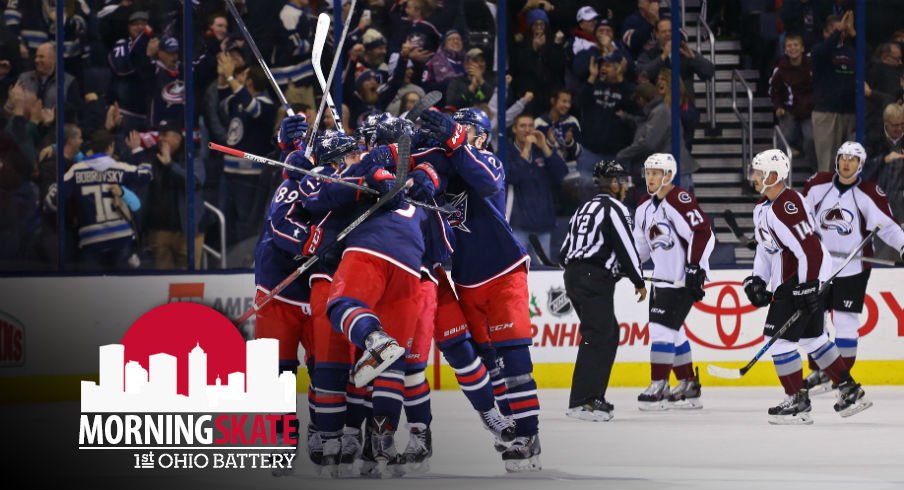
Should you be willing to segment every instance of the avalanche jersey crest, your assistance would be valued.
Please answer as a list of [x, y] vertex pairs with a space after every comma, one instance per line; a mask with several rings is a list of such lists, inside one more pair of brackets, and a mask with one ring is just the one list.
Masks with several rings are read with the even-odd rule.
[[675, 240], [673, 236], [673, 230], [670, 224], [666, 222], [657, 222], [652, 225], [649, 230], [649, 239], [651, 248], [656, 249], [669, 250], [673, 248], [675, 244]]
[[853, 231], [853, 224], [854, 216], [852, 212], [837, 205], [828, 209], [820, 214], [819, 220], [821, 228], [828, 230], [833, 230], [842, 235], [850, 235]]
[[774, 239], [771, 233], [769, 233], [765, 228], [756, 227], [757, 242], [762, 245], [766, 252], [772, 255], [781, 252], [781, 248], [777, 244]]
[[455, 212], [447, 216], [447, 220], [450, 225], [451, 226], [467, 233], [471, 232], [466, 225], [467, 215], [468, 198], [467, 191], [464, 191], [458, 194], [447, 194], [446, 198], [455, 209]]

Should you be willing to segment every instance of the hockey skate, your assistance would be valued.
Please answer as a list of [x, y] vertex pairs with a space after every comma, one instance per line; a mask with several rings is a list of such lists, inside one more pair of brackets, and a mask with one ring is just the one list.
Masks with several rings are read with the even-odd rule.
[[309, 459], [315, 466], [320, 465], [323, 451], [321, 436], [319, 432], [313, 424], [309, 424], [307, 428], [308, 452]]
[[353, 369], [352, 376], [356, 387], [364, 387], [406, 353], [405, 349], [399, 345], [397, 341], [382, 330], [376, 330], [367, 336], [365, 340], [365, 349], [364, 353]]
[[566, 416], [582, 420], [596, 422], [611, 420], [614, 416], [614, 406], [604, 400], [598, 399], [594, 399], [578, 406], [569, 408], [566, 412]]
[[484, 428], [492, 433], [494, 437], [494, 448], [500, 453], [506, 450], [515, 436], [515, 427], [513, 421], [505, 417], [495, 407], [484, 412], [479, 412]]
[[791, 396], [787, 396], [783, 402], [776, 406], [768, 409], [769, 419], [769, 424], [780, 425], [808, 425], [814, 423], [810, 415], [811, 405], [807, 389], [803, 389]]
[[361, 464], [359, 472], [360, 476], [369, 477], [373, 472], [377, 464], [374, 454], [373, 445], [373, 432], [371, 424], [369, 422], [365, 428], [360, 459], [361, 459]]
[[668, 400], [670, 409], [699, 409], [703, 408], [701, 397], [701, 386], [699, 380], [699, 370], [697, 369], [694, 377], [688, 379], [680, 380], [678, 385], [669, 391]]
[[[277, 451], [279, 453], [291, 458], [291, 463], [283, 468], [278, 468], [274, 467], [271, 471], [271, 474], [275, 477], [287, 476], [295, 473], [295, 466], [298, 462], [295, 456], [297, 454], [300, 444], [300, 440], [296, 440], [296, 447], [285, 447]], [[286, 446], [284, 435], [281, 433], [277, 435], [278, 446]]]
[[668, 380], [654, 380], [647, 389], [638, 396], [639, 409], [642, 411], [660, 411], [669, 409], [668, 399], [669, 391]]
[[860, 384], [849, 378], [838, 385], [837, 401], [834, 405], [834, 410], [843, 417], [849, 417], [865, 410], [872, 406], [872, 402], [865, 397], [865, 393]]
[[350, 427], [346, 427], [341, 438], [341, 448], [338, 472], [339, 478], [354, 477], [354, 466], [355, 460], [361, 456], [362, 451], [362, 447], [360, 430]]
[[429, 461], [432, 454], [432, 437], [430, 429], [424, 424], [416, 423], [410, 425], [410, 432], [408, 444], [400, 459], [403, 462], [405, 474], [427, 473], [430, 468]]
[[506, 471], [512, 473], [541, 471], [542, 466], [539, 460], [539, 456], [541, 452], [541, 448], [538, 435], [536, 434], [528, 437], [520, 436], [515, 438], [507, 449], [502, 454], [502, 458], [505, 464]]
[[828, 392], [835, 388], [832, 384], [828, 375], [823, 370], [812, 370], [804, 380], [805, 386], [808, 390], [810, 395], [814, 396]]
[[321, 435], [322, 445], [322, 455], [320, 464], [315, 467], [318, 475], [326, 477], [335, 478], [339, 478], [339, 467], [341, 452], [341, 443], [340, 434], [336, 433], [335, 434]]
[[372, 454], [375, 462], [375, 464], [367, 476], [375, 478], [387, 478], [403, 476], [404, 472], [403, 464], [396, 450], [394, 439], [394, 431], [385, 417], [377, 417], [374, 421], [371, 437]]

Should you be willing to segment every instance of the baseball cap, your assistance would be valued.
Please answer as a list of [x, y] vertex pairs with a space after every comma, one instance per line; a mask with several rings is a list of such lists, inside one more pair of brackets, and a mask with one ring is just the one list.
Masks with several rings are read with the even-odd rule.
[[606, 63], [620, 63], [625, 58], [620, 50], [615, 50], [607, 55], [602, 57], [602, 61]]
[[163, 119], [158, 124], [158, 133], [162, 134], [168, 131], [182, 132], [183, 128], [182, 120], [174, 119]]
[[470, 49], [466, 52], [465, 59], [469, 59], [484, 58], [485, 60], [485, 55], [482, 49], [475, 47]]
[[142, 21], [147, 22], [149, 19], [149, 15], [147, 11], [136, 11], [131, 13], [128, 19], [129, 24], [130, 23], [138, 21]]
[[584, 6], [579, 9], [576, 17], [578, 22], [586, 21], [590, 21], [596, 19], [600, 17], [597, 11], [591, 6]]
[[174, 53], [179, 52], [180, 47], [178, 39], [174, 37], [168, 36], [162, 39], [160, 43], [160, 49], [165, 52]]
[[638, 85], [632, 97], [635, 100], [639, 98], [643, 98], [647, 100], [651, 100], [657, 97], [659, 94], [658, 90], [655, 85], [648, 82], [646, 82]]

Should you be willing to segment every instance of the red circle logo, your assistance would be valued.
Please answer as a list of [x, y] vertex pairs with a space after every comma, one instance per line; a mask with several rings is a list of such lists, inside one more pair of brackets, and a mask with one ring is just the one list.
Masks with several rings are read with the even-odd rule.
[[710, 348], [724, 350], [742, 349], [759, 344], [763, 339], [762, 334], [747, 342], [737, 343], [741, 332], [743, 315], [754, 311], [758, 308], [748, 303], [743, 304], [737, 290], [743, 287], [742, 282], [730, 281], [710, 282], [703, 287], [712, 293], [718, 290], [715, 304], [708, 304], [701, 301], [694, 304], [694, 308], [704, 313], [714, 315], [717, 335], [721, 345], [706, 340], [695, 334], [685, 325], [685, 330], [689, 339], [698, 344]]

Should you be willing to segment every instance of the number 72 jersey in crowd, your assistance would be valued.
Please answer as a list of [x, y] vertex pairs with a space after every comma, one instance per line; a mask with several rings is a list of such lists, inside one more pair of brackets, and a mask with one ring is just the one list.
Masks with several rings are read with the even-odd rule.
[[[679, 187], [675, 187], [661, 200], [654, 196], [641, 202], [636, 209], [633, 234], [638, 253], [642, 262], [652, 259], [654, 266], [653, 277], [667, 281], [683, 283], [685, 279], [685, 265], [690, 264], [698, 264], [702, 270], [709, 271], [709, 258], [714, 248], [715, 239], [710, 226], [710, 221], [691, 194]], [[665, 283], [657, 283], [656, 287], [676, 287]]]
[[788, 188], [778, 195], [774, 201], [764, 199], [757, 203], [753, 213], [757, 246], [754, 262], [754, 274], [770, 284], [773, 290], [796, 276], [800, 283], [816, 280], [825, 281], [832, 274], [831, 257], [816, 232], [816, 227], [811, 211], [800, 194]]

